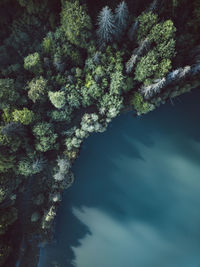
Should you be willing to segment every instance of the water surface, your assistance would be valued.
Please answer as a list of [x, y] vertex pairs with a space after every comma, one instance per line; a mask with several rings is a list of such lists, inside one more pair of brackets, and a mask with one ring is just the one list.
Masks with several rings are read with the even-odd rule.
[[199, 118], [200, 110], [200, 92], [196, 91], [175, 100], [174, 104], [167, 104], [154, 111], [140, 118], [134, 118], [130, 113], [116, 118], [106, 132], [102, 134], [94, 134], [85, 141], [81, 154], [74, 167], [76, 179], [72, 187], [64, 193], [63, 200], [57, 216], [55, 230], [55, 241], [42, 250], [38, 267], [49, 267], [53, 266], [68, 267], [200, 267], [200, 122]]

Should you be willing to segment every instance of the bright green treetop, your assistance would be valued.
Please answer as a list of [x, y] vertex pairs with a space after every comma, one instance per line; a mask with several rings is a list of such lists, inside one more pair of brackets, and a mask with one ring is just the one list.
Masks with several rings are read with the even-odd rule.
[[63, 107], [65, 107], [63, 106], [67, 103], [66, 102], [65, 92], [61, 91], [53, 92], [50, 91], [48, 94], [49, 98], [51, 102], [55, 107], [59, 109]]
[[15, 122], [20, 122], [22, 124], [27, 125], [31, 124], [34, 118], [34, 114], [33, 111], [30, 110], [26, 108], [21, 109], [23, 110], [19, 110], [15, 109], [12, 113], [13, 119]]
[[24, 68], [37, 75], [38, 74], [42, 73], [42, 67], [39, 53], [35, 52], [36, 53], [31, 54], [26, 57], [25, 56], [24, 63]]
[[86, 12], [86, 8], [79, 4], [79, 1], [75, 0], [77, 1], [65, 1], [64, 6], [62, 10], [61, 17], [61, 21], [63, 28], [68, 40], [73, 44], [74, 44], [81, 47], [86, 48], [88, 45], [89, 38], [91, 37], [91, 33], [90, 32], [92, 28], [91, 20], [89, 16], [88, 16]]
[[28, 92], [28, 97], [35, 103], [37, 101], [42, 99], [45, 93], [47, 85], [47, 81], [41, 76], [40, 78], [31, 80], [28, 84], [29, 91]]

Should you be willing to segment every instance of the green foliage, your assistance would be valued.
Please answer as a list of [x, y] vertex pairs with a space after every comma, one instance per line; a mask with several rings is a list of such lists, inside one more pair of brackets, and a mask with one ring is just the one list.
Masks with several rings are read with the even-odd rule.
[[39, 100], [42, 100], [44, 96], [47, 89], [47, 82], [42, 76], [39, 78], [35, 78], [28, 83], [28, 89], [29, 87], [28, 96], [34, 103]]
[[175, 40], [174, 40], [176, 29], [173, 24], [172, 20], [167, 20], [167, 21], [156, 24], [151, 30], [147, 37], [150, 42], [152, 43], [154, 48], [141, 58], [136, 67], [135, 74], [135, 80], [142, 82], [146, 85], [149, 85], [153, 80], [164, 77], [168, 73], [171, 68], [171, 60], [175, 55]]
[[5, 79], [0, 79], [0, 108], [3, 109], [9, 108], [10, 106], [15, 104], [15, 103], [19, 97], [19, 94], [15, 91], [15, 87], [14, 80], [12, 79], [7, 78]]
[[[45, 214], [41, 226], [48, 228], [55, 214], [54, 207], [49, 208], [49, 202], [59, 198], [58, 192], [73, 180], [64, 174], [70, 170], [71, 163], [78, 155], [82, 141], [93, 132], [103, 132], [111, 120], [120, 113], [124, 104], [131, 103], [137, 114], [144, 114], [153, 109], [154, 105], [143, 99], [149, 99], [157, 106], [162, 100], [190, 90], [183, 86], [175, 91], [170, 88], [164, 91], [169, 79], [174, 83], [177, 78], [189, 77], [190, 72], [195, 72], [193, 67], [179, 68], [187, 64], [194, 65], [198, 75], [199, 46], [193, 52], [194, 45], [199, 45], [199, 1], [195, 0], [189, 6], [189, 0], [154, 1], [149, 10], [158, 10], [162, 21], [158, 21], [158, 15], [151, 12], [145, 12], [136, 18], [137, 11], [146, 9], [146, 1], [137, 1], [137, 8], [129, 2], [129, 7], [135, 9], [134, 13], [130, 10], [129, 17], [128, 5], [123, 1], [115, 8], [115, 13], [108, 7], [102, 7], [103, 1], [98, 1], [92, 4], [97, 8], [88, 7], [90, 11], [97, 13], [101, 10], [98, 20], [91, 13], [93, 21], [98, 21], [97, 32], [93, 31], [91, 20], [83, 3], [92, 1], [64, 0], [46, 0], [42, 1], [34, 0], [2, 0], [0, 5], [3, 9], [0, 20], [1, 31], [0, 60], [0, 185], [0, 200], [1, 206], [10, 201], [14, 205], [12, 195], [18, 194], [26, 185], [27, 181], [26, 177], [36, 174], [34, 181], [34, 190], [29, 193], [32, 199], [38, 203], [34, 198], [37, 193], [44, 195], [38, 212]], [[4, 262], [11, 249], [7, 240], [7, 231], [12, 223], [7, 207], [0, 216], [0, 232], [5, 235], [0, 242], [0, 263]], [[176, 30], [172, 21], [177, 25], [179, 58], [172, 61], [175, 55], [175, 34]], [[27, 221], [27, 231], [36, 231], [40, 234], [42, 230], [39, 225], [31, 228]], [[39, 175], [47, 162], [49, 170]], [[32, 208], [30, 199], [28, 195], [27, 208]], [[116, 1], [112, 0], [110, 4], [113, 8]], [[128, 18], [135, 22], [131, 27]], [[128, 68], [124, 68], [128, 58]], [[168, 75], [172, 65], [174, 70]], [[131, 42], [126, 38], [128, 32]], [[63, 157], [63, 153], [71, 160]]]
[[22, 124], [27, 125], [31, 124], [34, 118], [34, 114], [33, 111], [30, 110], [26, 108], [21, 109], [23, 110], [19, 110], [15, 109], [12, 113], [13, 119], [13, 121], [18, 122], [20, 122]]
[[137, 111], [138, 115], [144, 114], [149, 112], [150, 111], [154, 109], [154, 106], [151, 104], [143, 100], [143, 99], [142, 95], [136, 92], [135, 92], [132, 97], [131, 101], [131, 105], [132, 104], [134, 109]]
[[158, 43], [158, 45], [156, 47], [156, 51], [160, 58], [164, 58], [166, 59], [173, 58], [175, 55], [175, 40], [173, 39], [169, 39], [171, 40], [162, 43]]
[[142, 58], [137, 65], [135, 72], [135, 79], [138, 81], [143, 82], [147, 79], [152, 77], [155, 72], [159, 70], [159, 66], [158, 61], [156, 55], [154, 51], [150, 51], [146, 56], [142, 57]]
[[151, 12], [147, 12], [149, 13], [142, 13], [137, 19], [139, 22], [139, 26], [137, 38], [138, 42], [140, 42], [146, 38], [146, 37], [149, 33], [153, 26], [157, 23], [158, 19], [158, 16], [155, 14]]
[[100, 114], [105, 116], [109, 118], [113, 118], [117, 116], [119, 113], [123, 105], [123, 100], [121, 96], [117, 95], [113, 95], [109, 93], [105, 93], [107, 94], [104, 94], [98, 106]]
[[18, 173], [24, 176], [26, 176], [26, 177], [34, 174], [31, 164], [32, 163], [27, 160], [21, 160], [20, 162], [19, 160], [18, 167]]
[[44, 38], [42, 43], [43, 49], [45, 53], [49, 54], [52, 48], [52, 39], [50, 34], [48, 35]]
[[116, 70], [116, 71], [112, 73], [111, 77], [110, 88], [110, 93], [113, 94], [118, 94], [123, 91], [123, 90], [125, 87], [125, 83], [123, 74], [121, 70]]
[[3, 121], [7, 123], [12, 121], [13, 117], [12, 119], [12, 113], [9, 108], [5, 108], [4, 110], [3, 108], [3, 112], [2, 117]]
[[33, 175], [42, 171], [44, 163], [46, 163], [41, 159], [34, 160], [30, 159], [22, 159], [24, 160], [20, 160], [18, 164], [18, 171], [17, 169], [18, 174], [20, 174], [26, 177], [32, 175]]
[[61, 21], [63, 29], [67, 37], [67, 38], [71, 43], [83, 48], [86, 48], [90, 37], [91, 37], [91, 32], [92, 26], [90, 18], [87, 14], [86, 12], [86, 8], [78, 3], [80, 2], [76, 0], [74, 1], [65, 1], [64, 4], [61, 15]]
[[71, 66], [70, 62], [71, 63], [76, 66], [81, 65], [83, 64], [82, 60], [82, 56], [79, 50], [79, 49], [69, 42], [66, 35], [63, 27], [58, 27], [54, 33], [50, 32], [49, 32], [43, 40], [42, 44], [43, 50], [45, 54], [52, 57], [55, 65], [56, 61], [59, 61], [60, 64], [62, 64], [65, 62], [63, 61], [68, 62], [68, 65]]
[[42, 67], [42, 66], [39, 53], [35, 52], [36, 53], [31, 54], [26, 57], [25, 56], [24, 63], [24, 67], [27, 71], [28, 70], [36, 75], [41, 74], [43, 72]]
[[0, 153], [0, 173], [5, 173], [9, 171], [10, 170], [14, 169], [16, 162], [15, 157], [16, 156], [7, 154], [3, 153], [5, 154]]
[[48, 92], [48, 95], [51, 102], [56, 108], [60, 109], [64, 107], [66, 103], [65, 91], [64, 93], [64, 91], [50, 92], [52, 91]]
[[43, 152], [56, 148], [55, 143], [56, 143], [57, 135], [58, 134], [54, 133], [52, 124], [46, 122], [42, 122], [37, 124], [36, 124], [33, 129], [33, 133], [36, 138], [36, 145], [35, 143], [36, 150]]
[[150, 32], [149, 39], [157, 44], [162, 44], [169, 41], [169, 40], [174, 38], [175, 36], [176, 29], [172, 21], [171, 20], [167, 20], [167, 21], [159, 23], [154, 26]]
[[68, 107], [63, 110], [54, 110], [50, 112], [49, 111], [49, 116], [53, 121], [60, 122], [64, 121], [66, 123], [70, 123], [71, 121], [72, 112], [71, 108]]

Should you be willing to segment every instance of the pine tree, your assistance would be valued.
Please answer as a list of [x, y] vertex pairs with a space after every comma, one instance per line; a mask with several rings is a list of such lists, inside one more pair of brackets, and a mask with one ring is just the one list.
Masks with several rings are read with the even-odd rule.
[[145, 99], [148, 99], [161, 92], [162, 89], [167, 85], [166, 78], [161, 78], [163, 79], [160, 79], [154, 83], [148, 86], [145, 86], [140, 89], [140, 91], [144, 96]]
[[167, 83], [169, 84], [175, 81], [179, 81], [181, 79], [185, 78], [185, 76], [192, 72], [192, 70], [190, 66], [186, 66], [183, 68], [179, 68], [169, 73], [166, 78], [167, 79]]
[[128, 19], [129, 13], [127, 4], [124, 1], [120, 3], [115, 10], [115, 15], [116, 29], [116, 39], [117, 37], [118, 41], [123, 34], [126, 29], [128, 23]]
[[86, 6], [80, 4], [78, 0], [74, 1], [63, 1], [63, 8], [61, 14], [61, 22], [62, 26], [67, 38], [71, 43], [75, 45], [83, 48], [87, 48], [88, 43], [91, 37], [91, 33], [92, 25], [91, 20], [88, 14], [87, 15], [87, 10]]
[[134, 40], [138, 30], [139, 24], [138, 20], [136, 20], [132, 25], [128, 33], [129, 40], [132, 41]]
[[132, 55], [128, 62], [126, 64], [126, 72], [129, 73], [133, 70], [133, 68], [143, 54], [148, 51], [149, 47], [149, 40], [147, 38], [142, 42], [141, 42], [140, 46], [134, 50]]
[[42, 171], [44, 168], [47, 162], [43, 157], [38, 157], [40, 158], [37, 158], [33, 161], [32, 166], [33, 171], [34, 173], [38, 173]]
[[131, 73], [136, 62], [138, 57], [137, 55], [133, 54], [126, 64], [126, 73]]
[[116, 31], [115, 23], [115, 19], [111, 9], [107, 6], [105, 6], [101, 11], [98, 17], [97, 25], [98, 24], [97, 34], [99, 41], [100, 45], [102, 45], [104, 44], [112, 41]]
[[92, 59], [93, 59], [93, 63], [96, 65], [100, 64], [100, 54], [97, 50], [97, 52], [95, 52]]

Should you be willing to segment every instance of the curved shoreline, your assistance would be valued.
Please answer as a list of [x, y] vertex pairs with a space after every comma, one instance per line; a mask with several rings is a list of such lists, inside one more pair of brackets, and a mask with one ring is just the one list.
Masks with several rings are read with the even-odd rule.
[[[26, 261], [25, 265], [22, 263], [23, 264], [18, 267], [25, 267], [27, 263], [27, 257], [30, 261], [29, 266], [32, 267], [39, 267], [38, 262], [39, 264], [39, 257], [41, 248], [40, 247], [42, 243], [51, 242], [51, 241], [53, 238], [54, 230], [54, 226], [53, 222], [55, 222], [55, 217], [54, 220], [52, 222], [51, 226], [48, 231], [44, 232], [44, 231], [41, 232], [41, 236], [39, 237], [40, 241], [29, 244], [29, 252], [28, 256], [25, 252], [24, 255], [23, 254], [22, 259], [24, 256], [25, 263]], [[120, 112], [120, 114], [130, 112], [128, 111], [133, 111], [130, 106], [126, 106], [125, 109]], [[79, 153], [78, 155], [77, 153], [77, 158], [72, 160], [72, 164], [71, 169], [76, 160], [79, 156]], [[68, 185], [68, 187], [72, 186], [74, 181], [72, 178], [72, 180]], [[60, 204], [59, 203], [61, 202], [59, 202], [55, 211], [57, 214], [57, 209]], [[81, 145], [79, 152], [80, 154], [80, 152], [82, 145]], [[63, 194], [63, 190], [59, 192]], [[194, 89], [193, 87], [190, 88]], [[71, 171], [72, 170], [68, 171], [71, 172]], [[50, 202], [49, 205], [51, 205]], [[33, 265], [30, 264], [34, 263], [33, 264]], [[70, 178], [71, 180], [71, 175]], [[68, 189], [63, 189], [66, 190]], [[37, 265], [36, 263], [37, 261]], [[23, 260], [22, 261], [23, 263]]]

